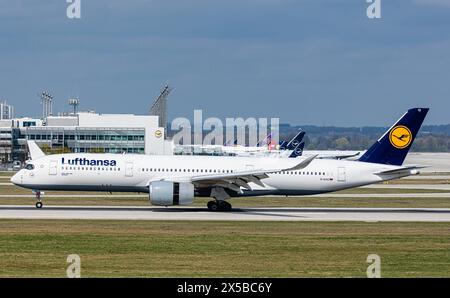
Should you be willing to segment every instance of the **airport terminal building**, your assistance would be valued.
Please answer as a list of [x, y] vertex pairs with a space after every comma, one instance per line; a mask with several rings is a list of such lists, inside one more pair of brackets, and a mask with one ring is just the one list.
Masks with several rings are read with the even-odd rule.
[[137, 115], [129, 114], [101, 114], [90, 112], [79, 112], [79, 113], [61, 116], [49, 116], [43, 121], [39, 119], [25, 118], [0, 120], [0, 157], [3, 163], [9, 163], [13, 161], [24, 162], [28, 157], [26, 140], [33, 140], [45, 151], [55, 153], [69, 152], [112, 153], [159, 154], [173, 154], [172, 142], [165, 139], [165, 128], [158, 126], [158, 116]]

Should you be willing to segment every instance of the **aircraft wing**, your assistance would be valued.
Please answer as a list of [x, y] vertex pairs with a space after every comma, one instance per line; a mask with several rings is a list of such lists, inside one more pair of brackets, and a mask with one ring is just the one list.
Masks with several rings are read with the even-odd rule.
[[199, 187], [204, 187], [219, 186], [227, 188], [240, 193], [242, 187], [251, 191], [251, 187], [247, 184], [252, 182], [264, 188], [264, 184], [260, 181], [263, 179], [268, 178], [268, 174], [277, 172], [286, 171], [299, 170], [308, 166], [316, 157], [316, 156], [311, 156], [305, 159], [301, 159], [297, 164], [288, 168], [272, 168], [238, 171], [231, 173], [208, 173], [187, 177], [164, 177], [152, 179], [149, 183], [162, 180], [166, 181], [181, 182], [190, 182]]

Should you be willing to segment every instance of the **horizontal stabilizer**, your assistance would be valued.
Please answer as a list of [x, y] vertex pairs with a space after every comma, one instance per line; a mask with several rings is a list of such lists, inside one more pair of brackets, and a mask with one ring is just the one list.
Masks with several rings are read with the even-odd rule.
[[390, 170], [381, 171], [373, 173], [376, 175], [389, 175], [393, 174], [402, 173], [406, 171], [409, 171], [416, 170], [428, 167], [429, 166], [417, 165], [409, 165], [411, 166], [406, 166]]

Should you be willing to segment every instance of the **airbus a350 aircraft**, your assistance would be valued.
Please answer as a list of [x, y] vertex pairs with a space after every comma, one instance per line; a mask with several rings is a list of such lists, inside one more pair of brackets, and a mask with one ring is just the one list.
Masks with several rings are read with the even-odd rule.
[[16, 185], [34, 190], [38, 201], [35, 207], [42, 208], [40, 190], [106, 191], [147, 192], [152, 204], [166, 206], [191, 204], [196, 195], [215, 198], [207, 204], [211, 211], [222, 210], [231, 210], [231, 205], [225, 200], [235, 196], [274, 195], [309, 195], [330, 192], [418, 174], [419, 165], [401, 166], [428, 111], [428, 108], [415, 108], [409, 110], [382, 136], [366, 152], [358, 161], [319, 159], [315, 156], [291, 158], [208, 156], [158, 156], [123, 154], [71, 154], [45, 155], [34, 142], [28, 142], [31, 158], [26, 167], [14, 175], [10, 180]]

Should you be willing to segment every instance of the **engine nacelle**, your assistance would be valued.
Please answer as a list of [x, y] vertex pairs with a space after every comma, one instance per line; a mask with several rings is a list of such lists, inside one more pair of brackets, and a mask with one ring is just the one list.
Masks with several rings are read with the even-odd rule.
[[182, 183], [166, 181], [156, 181], [150, 183], [149, 188], [149, 198], [152, 205], [164, 206], [179, 205], [187, 205], [192, 204], [194, 197], [194, 185], [191, 183]]

